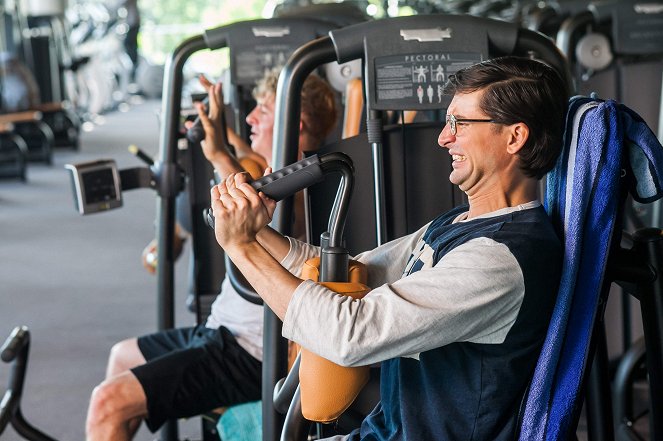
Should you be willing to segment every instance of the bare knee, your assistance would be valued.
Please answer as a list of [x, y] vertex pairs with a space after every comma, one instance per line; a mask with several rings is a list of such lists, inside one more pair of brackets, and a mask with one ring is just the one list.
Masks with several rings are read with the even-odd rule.
[[146, 414], [146, 400], [142, 388], [136, 378], [130, 372], [104, 381], [93, 390], [87, 415], [86, 430], [89, 438], [96, 438], [89, 435], [97, 432], [110, 433], [134, 418], [143, 418]]
[[117, 410], [121, 404], [118, 401], [119, 396], [114, 393], [115, 386], [106, 380], [93, 389], [90, 401], [87, 422], [88, 427], [94, 427], [107, 422], [112, 421], [117, 414]]
[[127, 425], [127, 421], [122, 415], [120, 411], [122, 404], [119, 395], [116, 395], [114, 391], [116, 389], [112, 383], [105, 381], [93, 390], [88, 411], [86, 422], [86, 439], [89, 441], [99, 441], [110, 440], [112, 435], [117, 439], [127, 439], [126, 437], [114, 435], [125, 431], [122, 429]]
[[145, 363], [145, 359], [138, 346], [136, 337], [118, 342], [112, 347], [110, 352], [106, 374], [107, 379], [111, 378], [125, 372], [132, 368]]

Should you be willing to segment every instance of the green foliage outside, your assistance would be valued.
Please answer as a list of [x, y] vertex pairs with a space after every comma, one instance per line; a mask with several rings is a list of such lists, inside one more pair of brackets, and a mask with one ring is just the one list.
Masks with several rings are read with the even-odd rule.
[[[220, 0], [206, 3], [198, 1], [184, 0], [138, 0], [141, 13], [141, 29], [139, 37], [140, 54], [153, 64], [163, 64], [175, 47], [187, 38], [192, 36], [201, 34], [205, 29], [210, 29], [237, 21], [256, 18], [260, 18], [265, 0]], [[228, 66], [228, 57], [226, 51], [202, 51], [193, 55], [187, 63], [187, 68], [196, 72], [201, 72], [210, 75], [218, 75], [224, 67]]]
[[[205, 3], [191, 0], [137, 0], [141, 15], [141, 30], [139, 36], [139, 48], [141, 55], [153, 64], [163, 64], [175, 48], [188, 37], [201, 34], [205, 30], [221, 26], [238, 21], [263, 17], [263, 10], [272, 8], [281, 0], [218, 0]], [[226, 50], [212, 51], [200, 51], [192, 56], [185, 67], [185, 76], [190, 77], [198, 73], [203, 73], [215, 79], [228, 65], [228, 54]], [[369, 14], [377, 18], [387, 15], [410, 15], [416, 12], [411, 7], [403, 6], [400, 0], [364, 0]], [[306, 0], [314, 3], [339, 0]], [[389, 12], [383, 8], [389, 4]]]

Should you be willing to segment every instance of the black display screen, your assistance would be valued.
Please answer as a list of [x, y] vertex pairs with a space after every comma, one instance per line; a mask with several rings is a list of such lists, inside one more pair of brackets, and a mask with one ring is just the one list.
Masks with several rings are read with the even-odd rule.
[[81, 177], [83, 185], [82, 186], [85, 192], [85, 204], [94, 204], [102, 202], [113, 201], [118, 199], [114, 177], [112, 169], [106, 168], [83, 173]]

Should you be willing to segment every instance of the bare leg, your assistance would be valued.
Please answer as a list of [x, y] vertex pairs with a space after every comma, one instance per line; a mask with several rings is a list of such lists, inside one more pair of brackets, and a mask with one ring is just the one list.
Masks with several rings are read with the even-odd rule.
[[106, 379], [108, 379], [125, 372], [134, 367], [144, 364], [146, 361], [138, 346], [136, 338], [131, 338], [119, 342], [114, 345], [110, 352], [106, 373]]
[[116, 343], [111, 350], [106, 372], [106, 380], [97, 387], [93, 392], [87, 417], [86, 430], [88, 440], [128, 440], [132, 438], [139, 427], [142, 420], [147, 414], [146, 399], [142, 387], [135, 377], [129, 370], [134, 367], [146, 363], [145, 359], [138, 347], [136, 337]]
[[104, 381], [94, 389], [88, 411], [86, 426], [86, 437], [88, 441], [121, 441], [130, 440], [138, 426], [136, 421], [140, 422], [147, 414], [146, 396], [141, 385], [131, 371], [127, 371]]

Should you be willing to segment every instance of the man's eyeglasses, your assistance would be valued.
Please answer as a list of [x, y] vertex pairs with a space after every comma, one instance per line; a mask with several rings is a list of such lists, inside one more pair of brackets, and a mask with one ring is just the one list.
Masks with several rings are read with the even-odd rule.
[[450, 127], [451, 134], [454, 136], [457, 134], [457, 123], [494, 123], [497, 121], [490, 119], [476, 119], [458, 118], [452, 114], [447, 114], [445, 120]]

